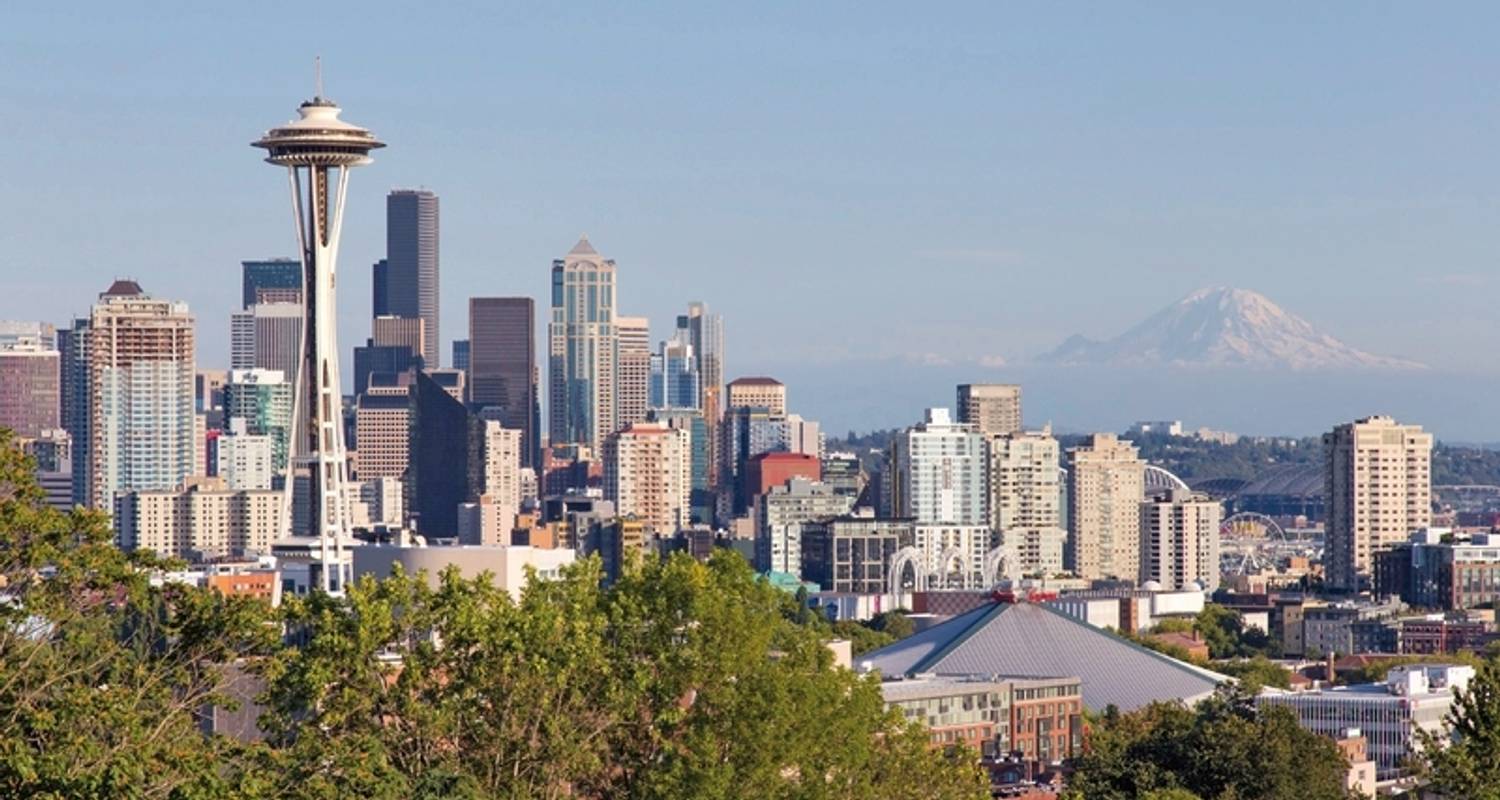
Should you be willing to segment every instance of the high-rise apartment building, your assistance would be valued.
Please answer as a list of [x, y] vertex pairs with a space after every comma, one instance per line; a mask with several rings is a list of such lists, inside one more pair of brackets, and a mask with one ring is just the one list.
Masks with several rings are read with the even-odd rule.
[[1223, 510], [1221, 504], [1205, 495], [1182, 490], [1169, 490], [1142, 502], [1141, 510], [1141, 546], [1139, 579], [1142, 584], [1152, 580], [1168, 591], [1185, 590], [1201, 587], [1211, 594], [1220, 584], [1219, 536]]
[[1033, 432], [1020, 432], [990, 437], [989, 445], [990, 524], [997, 533], [1011, 563], [1007, 564], [1008, 572], [1015, 574], [1054, 574], [1062, 569], [1066, 532], [1062, 527], [1062, 486], [1060, 478], [1060, 447], [1048, 428]]
[[612, 501], [621, 516], [633, 516], [659, 534], [672, 534], [688, 523], [691, 494], [691, 462], [690, 435], [687, 431], [648, 423], [636, 423], [607, 437], [603, 449], [605, 499]]
[[264, 490], [272, 488], [273, 471], [273, 442], [271, 436], [249, 434], [244, 418], [236, 418], [229, 425], [228, 435], [217, 436], [214, 449], [216, 462], [214, 475], [222, 479], [230, 490]]
[[425, 334], [421, 355], [429, 368], [439, 367], [440, 314], [439, 303], [439, 200], [435, 193], [425, 190], [395, 190], [387, 196], [387, 254], [383, 270], [377, 265], [377, 283], [382, 284], [386, 294], [375, 302], [377, 314], [424, 320]]
[[798, 576], [802, 574], [801, 544], [804, 524], [841, 516], [850, 512], [854, 500], [852, 496], [837, 493], [832, 486], [804, 477], [793, 477], [774, 487], [760, 497], [756, 507], [755, 567], [758, 571], [776, 571]]
[[299, 260], [284, 258], [261, 260], [242, 261], [242, 309], [247, 310], [256, 304], [271, 303], [302, 303], [303, 280], [302, 266]]
[[726, 388], [725, 409], [748, 408], [764, 408], [777, 417], [785, 417], [787, 413], [787, 394], [785, 385], [779, 381], [769, 377], [755, 376], [739, 378], [730, 382]]
[[910, 518], [920, 525], [989, 525], [987, 486], [987, 442], [973, 425], [953, 422], [946, 408], [927, 409], [924, 421], [898, 434], [892, 441], [890, 462], [893, 480], [893, 516]]
[[196, 478], [183, 488], [167, 490], [133, 491], [122, 493], [116, 502], [114, 519], [119, 545], [126, 550], [149, 550], [161, 556], [194, 560], [269, 553], [271, 543], [279, 537], [283, 492], [268, 490], [231, 490], [218, 478]]
[[232, 427], [236, 421], [243, 421], [247, 434], [269, 436], [272, 443], [272, 469], [274, 473], [283, 473], [287, 469], [292, 417], [293, 387], [282, 372], [267, 370], [231, 370], [223, 390], [226, 426]]
[[521, 499], [521, 431], [504, 427], [498, 420], [481, 420], [483, 442], [482, 460], [483, 480], [477, 491], [495, 502], [510, 509], [512, 515], [519, 511]]
[[992, 436], [1019, 432], [1022, 427], [1021, 400], [1021, 386], [1012, 384], [965, 384], [957, 386], [957, 409], [959, 422], [975, 425], [978, 431], [987, 436]]
[[620, 428], [636, 422], [645, 421], [648, 407], [651, 369], [650, 334], [648, 317], [616, 317], [617, 345], [617, 404], [616, 425]]
[[1325, 562], [1327, 587], [1342, 591], [1357, 591], [1369, 585], [1374, 553], [1405, 541], [1412, 532], [1431, 525], [1431, 454], [1434, 438], [1417, 425], [1401, 425], [1388, 416], [1373, 416], [1338, 426], [1323, 437], [1325, 494], [1327, 505]]
[[715, 499], [709, 479], [710, 467], [708, 428], [701, 411], [694, 409], [652, 409], [648, 415], [650, 422], [685, 431], [689, 436], [690, 458], [690, 523], [695, 524], [708, 524], [714, 521]]
[[175, 489], [193, 472], [195, 459], [194, 362], [194, 321], [185, 303], [150, 298], [134, 281], [117, 280], [101, 296], [92, 310], [87, 332], [88, 461], [74, 471], [85, 482], [84, 503], [93, 508], [109, 509], [119, 492]]
[[59, 429], [61, 423], [62, 393], [61, 357], [57, 350], [35, 338], [21, 338], [15, 341], [0, 344], [0, 428], [9, 428], [21, 437], [37, 437], [45, 430]]
[[1065, 556], [1066, 566], [1085, 579], [1111, 578], [1133, 580], [1139, 573], [1141, 499], [1144, 495], [1145, 462], [1138, 458], [1138, 451], [1130, 442], [1117, 439], [1113, 434], [1095, 434], [1089, 444], [1068, 450], [1068, 514], [1069, 534]]
[[469, 299], [468, 344], [469, 401], [478, 410], [492, 409], [504, 427], [521, 432], [522, 466], [536, 468], [540, 463], [540, 414], [537, 375], [535, 331], [535, 303], [530, 297], [478, 297]]
[[552, 444], [585, 444], [597, 452], [606, 437], [617, 429], [616, 410], [617, 333], [615, 326], [615, 298], [616, 268], [614, 261], [602, 258], [585, 237], [563, 258], [552, 263], [551, 318], [549, 326], [549, 436]]

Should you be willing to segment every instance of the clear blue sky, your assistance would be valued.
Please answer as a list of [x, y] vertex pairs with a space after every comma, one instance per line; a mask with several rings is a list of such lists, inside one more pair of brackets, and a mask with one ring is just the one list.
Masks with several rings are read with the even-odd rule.
[[1493, 370], [1500, 329], [1495, 323], [1500, 129], [1500, 6], [1492, 4], [1255, 4], [1236, 11], [1200, 3], [1001, 4], [997, 3], [579, 4], [541, 11], [469, 4], [386, 3], [88, 4], [17, 4], [0, 23], [0, 318], [68, 319], [117, 275], [135, 276], [152, 293], [186, 299], [200, 318], [200, 364], [227, 362], [227, 314], [239, 299], [238, 260], [293, 252], [284, 181], [247, 144], [265, 128], [288, 119], [312, 89], [312, 55], [323, 54], [326, 93], [390, 144], [353, 182], [340, 281], [345, 351], [368, 333], [369, 265], [384, 252], [383, 194], [392, 187], [427, 186], [442, 196], [443, 341], [462, 335], [468, 295], [545, 293], [548, 264], [583, 232], [620, 267], [621, 312], [651, 316], [658, 337], [687, 300], [704, 299], [727, 315], [731, 375], [812, 360], [854, 370], [861, 359], [1025, 359], [1075, 332], [1106, 337], [1200, 285], [1253, 287], [1357, 346], [1450, 368]]

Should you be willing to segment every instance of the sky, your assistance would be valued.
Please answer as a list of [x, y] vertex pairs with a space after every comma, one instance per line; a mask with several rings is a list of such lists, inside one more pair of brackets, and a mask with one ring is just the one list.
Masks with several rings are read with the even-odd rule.
[[[199, 364], [228, 363], [228, 313], [238, 305], [240, 260], [294, 253], [285, 182], [247, 145], [313, 93], [313, 56], [322, 55], [325, 93], [390, 145], [353, 177], [339, 275], [342, 353], [368, 336], [370, 264], [384, 254], [384, 194], [393, 188], [427, 187], [441, 196], [442, 345], [464, 334], [468, 296], [528, 294], [544, 301], [550, 264], [584, 234], [619, 267], [619, 313], [650, 316], [658, 339], [689, 300], [703, 300], [725, 315], [729, 374], [804, 375], [830, 429], [902, 424], [920, 416], [901, 392], [928, 364], [966, 364], [998, 376], [1076, 333], [1107, 338], [1200, 286], [1253, 288], [1360, 349], [1424, 361], [1446, 376], [1496, 376], [1500, 162], [1491, 156], [1500, 141], [1500, 5], [1477, 3], [1414, 4], [994, 3], [557, 4], [369, 3], [26, 3], [5, 11], [0, 44], [0, 319], [70, 320], [117, 276], [135, 277], [150, 293], [187, 301], [199, 319]], [[1214, 408], [1183, 408], [1176, 415], [1273, 429], [1276, 422]], [[1500, 424], [1476, 412], [1452, 434], [1500, 441]], [[862, 393], [847, 412], [838, 403], [844, 377]], [[1115, 423], [1109, 416], [1080, 409], [1075, 425]], [[938, 403], [952, 396], [948, 381], [931, 390]]]

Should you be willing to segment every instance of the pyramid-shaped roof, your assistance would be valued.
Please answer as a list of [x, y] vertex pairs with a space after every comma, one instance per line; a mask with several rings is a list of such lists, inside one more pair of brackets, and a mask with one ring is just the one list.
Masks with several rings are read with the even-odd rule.
[[598, 255], [598, 253], [588, 240], [585, 233], [580, 239], [574, 247], [569, 251], [568, 255]]
[[993, 675], [1039, 677], [1076, 677], [1081, 680], [1084, 705], [1097, 712], [1112, 704], [1124, 712], [1158, 701], [1182, 700], [1192, 704], [1212, 694], [1227, 677], [1171, 658], [1042, 605], [1024, 602], [988, 604], [861, 657], [860, 662], [887, 675], [930, 673], [941, 675]]

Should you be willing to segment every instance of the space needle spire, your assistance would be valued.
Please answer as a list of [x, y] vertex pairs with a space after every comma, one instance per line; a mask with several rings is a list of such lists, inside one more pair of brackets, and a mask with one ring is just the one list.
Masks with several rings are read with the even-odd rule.
[[[347, 498], [347, 471], [343, 432], [342, 398], [336, 339], [336, 263], [350, 168], [371, 163], [370, 151], [384, 146], [367, 130], [339, 119], [340, 107], [322, 96], [321, 60], [317, 61], [316, 95], [299, 106], [299, 119], [270, 130], [251, 145], [267, 151], [267, 163], [287, 168], [302, 265], [304, 313], [299, 364], [295, 378], [292, 475], [287, 478], [282, 517], [282, 536], [308, 536], [316, 539], [323, 591], [341, 593], [350, 573], [346, 547], [350, 534]], [[307, 516], [306, 530], [293, 530], [292, 497], [296, 476], [306, 478]]]

